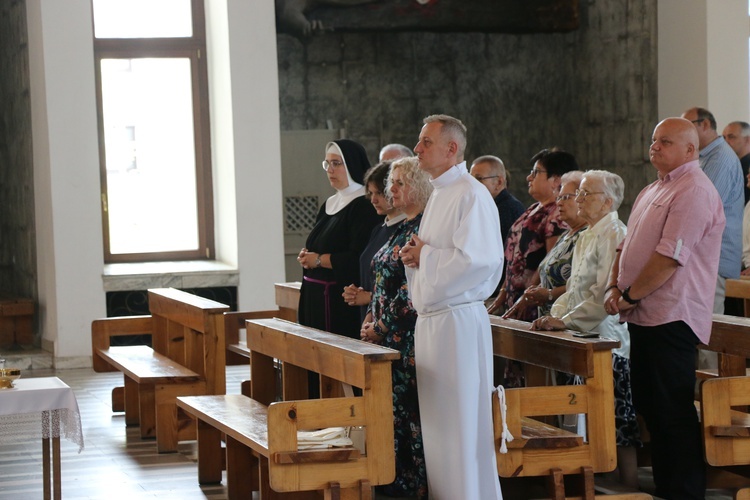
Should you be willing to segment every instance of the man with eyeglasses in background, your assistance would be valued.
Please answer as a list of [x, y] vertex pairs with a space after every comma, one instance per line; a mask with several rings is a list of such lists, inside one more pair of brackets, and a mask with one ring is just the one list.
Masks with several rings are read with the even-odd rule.
[[[492, 155], [485, 155], [474, 159], [470, 169], [470, 174], [487, 188], [492, 196], [497, 207], [500, 222], [502, 243], [504, 251], [509, 230], [512, 225], [525, 210], [524, 205], [507, 190], [507, 174], [504, 164], [500, 158]], [[504, 283], [505, 275], [505, 268], [504, 266], [500, 282]], [[500, 284], [491, 296], [497, 296]]]
[[[724, 309], [726, 279], [740, 278], [742, 249], [742, 220], [744, 205], [744, 185], [741, 165], [737, 156], [721, 135], [718, 134], [716, 121], [713, 114], [705, 108], [693, 107], [683, 113], [682, 117], [693, 124], [698, 134], [700, 151], [699, 155], [700, 167], [716, 187], [722, 202], [726, 219], [726, 224], [722, 237], [720, 264], [717, 279], [713, 313], [724, 314]], [[717, 364], [716, 354], [701, 351], [699, 358], [699, 368], [715, 368]]]
[[507, 173], [504, 164], [499, 157], [491, 155], [485, 155], [474, 159], [470, 169], [470, 174], [488, 189], [494, 200], [498, 210], [501, 227], [501, 234], [504, 249], [508, 233], [511, 226], [525, 210], [524, 205], [507, 190]]
[[[750, 144], [750, 124], [743, 121], [735, 121], [728, 124], [723, 131], [723, 136], [725, 140], [735, 152], [740, 160], [744, 178], [745, 186], [745, 207], [743, 213], [742, 246], [742, 276], [750, 276], [750, 184]], [[735, 314], [739, 316], [744, 316], [741, 299], [735, 299], [737, 304], [737, 312], [727, 312], [727, 314]]]
[[[732, 148], [740, 160], [744, 178], [750, 173], [750, 124], [743, 121], [732, 121], [724, 129], [722, 135], [727, 144]], [[750, 200], [750, 187], [745, 186], [745, 204], [747, 205]]]

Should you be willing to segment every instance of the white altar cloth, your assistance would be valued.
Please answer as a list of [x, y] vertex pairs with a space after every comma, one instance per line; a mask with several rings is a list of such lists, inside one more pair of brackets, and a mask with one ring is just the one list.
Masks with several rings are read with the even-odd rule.
[[0, 389], [0, 442], [6, 443], [39, 438], [58, 438], [62, 436], [79, 445], [79, 454], [84, 446], [79, 409], [73, 390], [57, 377], [43, 377], [39, 378], [21, 378], [15, 381], [13, 388]]

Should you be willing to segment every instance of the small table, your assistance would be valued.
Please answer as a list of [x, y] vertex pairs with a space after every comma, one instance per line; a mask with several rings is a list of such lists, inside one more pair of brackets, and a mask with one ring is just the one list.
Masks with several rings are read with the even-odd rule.
[[[51, 499], [51, 488], [55, 499], [61, 498], [60, 438], [61, 434], [67, 439], [79, 445], [79, 452], [83, 449], [83, 436], [79, 410], [75, 396], [71, 388], [57, 377], [17, 379], [11, 389], [0, 389], [0, 442], [9, 442], [41, 436], [43, 456], [44, 500]], [[54, 470], [53, 475], [49, 472], [51, 463]], [[50, 445], [52, 453], [50, 458]]]

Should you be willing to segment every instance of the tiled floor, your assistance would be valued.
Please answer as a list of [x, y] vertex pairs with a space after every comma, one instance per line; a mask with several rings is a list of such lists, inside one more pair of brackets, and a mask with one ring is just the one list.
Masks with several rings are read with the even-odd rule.
[[[196, 447], [194, 442], [180, 443], [179, 453], [157, 454], [154, 440], [141, 440], [136, 428], [125, 428], [123, 414], [111, 412], [110, 394], [112, 388], [123, 383], [119, 373], [95, 373], [90, 369], [74, 369], [55, 372], [51, 370], [35, 370], [24, 372], [24, 376], [57, 376], [74, 389], [80, 408], [85, 439], [85, 448], [79, 455], [75, 444], [62, 440], [62, 491], [64, 499], [138, 499], [159, 498], [163, 500], [227, 499], [224, 484], [200, 487], [197, 482]], [[42, 499], [41, 443], [36, 440], [15, 444], [0, 444], [0, 500]], [[234, 366], [227, 369], [227, 393], [239, 393], [239, 383], [247, 377], [249, 370], [244, 366]], [[710, 491], [706, 498], [712, 500], [728, 500], [732, 498], [727, 491]], [[514, 494], [503, 485], [506, 500], [528, 500], [529, 494]], [[648, 488], [650, 481], [649, 469], [641, 469], [641, 487]]]

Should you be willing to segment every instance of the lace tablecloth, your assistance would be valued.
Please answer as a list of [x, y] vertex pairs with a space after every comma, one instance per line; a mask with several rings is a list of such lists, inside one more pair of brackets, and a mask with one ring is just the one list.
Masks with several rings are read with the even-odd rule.
[[74, 394], [71, 388], [57, 377], [45, 377], [41, 378], [22, 378], [15, 381], [12, 389], [0, 389], [0, 443], [20, 442], [34, 439], [63, 437], [77, 444], [81, 452], [84, 446], [79, 407]]

